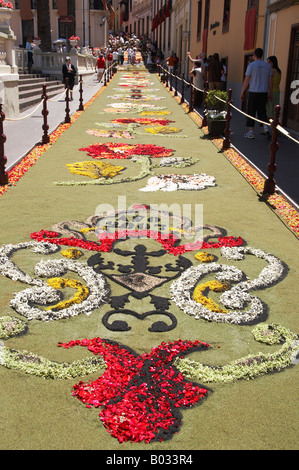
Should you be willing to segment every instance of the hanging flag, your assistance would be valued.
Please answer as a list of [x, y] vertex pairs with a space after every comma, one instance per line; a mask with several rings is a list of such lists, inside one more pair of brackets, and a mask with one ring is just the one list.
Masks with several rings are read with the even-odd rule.
[[170, 17], [170, 0], [168, 0], [166, 8], [166, 10], [165, 14], [166, 18], [169, 17]]
[[160, 23], [162, 24], [165, 20], [165, 7], [164, 5], [161, 9], [161, 16]]
[[247, 9], [245, 20], [245, 35], [244, 46], [244, 50], [249, 50], [254, 48], [255, 43], [256, 21], [257, 13], [257, 9], [258, 8], [254, 7], [248, 10]]

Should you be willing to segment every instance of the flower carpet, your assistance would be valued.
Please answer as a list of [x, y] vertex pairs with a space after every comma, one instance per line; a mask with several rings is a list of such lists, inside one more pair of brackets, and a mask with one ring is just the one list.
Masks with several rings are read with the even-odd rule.
[[119, 70], [83, 110], [73, 115], [71, 124], [62, 125], [51, 135], [50, 144], [37, 147], [9, 173], [10, 185], [0, 187], [1, 213], [5, 221], [0, 232], [0, 301], [1, 449], [150, 451], [207, 450], [288, 450], [297, 448], [299, 345], [298, 306], [294, 288], [298, 283], [298, 214], [277, 194], [265, 202], [258, 198], [262, 182], [260, 176], [233, 149], [220, 153], [221, 141], [205, 139], [206, 130], [195, 113], [189, 113], [162, 84], [158, 76], [138, 66]]

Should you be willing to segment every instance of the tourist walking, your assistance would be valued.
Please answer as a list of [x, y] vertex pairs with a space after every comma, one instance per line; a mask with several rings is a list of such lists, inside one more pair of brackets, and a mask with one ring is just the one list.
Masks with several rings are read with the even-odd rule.
[[77, 72], [75, 67], [71, 62], [71, 58], [67, 55], [65, 62], [62, 67], [63, 83], [65, 84], [65, 88], [69, 88], [70, 92], [70, 99], [73, 100], [73, 89], [75, 81], [75, 77]]
[[[254, 60], [248, 66], [246, 71], [241, 93], [241, 101], [245, 100], [245, 94], [248, 87], [248, 95], [247, 114], [253, 117], [251, 118], [247, 118], [247, 126], [250, 130], [243, 136], [250, 139], [254, 139], [254, 128], [255, 122], [253, 118], [257, 115], [259, 120], [263, 121], [265, 123], [268, 121], [266, 109], [267, 100], [272, 101], [272, 87], [273, 79], [272, 81], [273, 72], [271, 66], [263, 60], [263, 49], [257, 48], [254, 52]], [[264, 132], [269, 138], [270, 134], [269, 127], [264, 123]]]
[[204, 83], [204, 72], [203, 65], [202, 61], [195, 61], [194, 64], [194, 68], [191, 70], [190, 75], [193, 76], [194, 94], [194, 106], [197, 107], [201, 106], [203, 101]]
[[32, 70], [32, 66], [34, 62], [33, 59], [32, 42], [32, 38], [30, 37], [28, 37], [27, 40], [25, 48], [26, 48], [27, 52], [27, 61], [28, 73], [31, 74]]
[[99, 54], [99, 56], [97, 60], [97, 77], [99, 82], [100, 82], [102, 78], [105, 71], [106, 66], [106, 62], [104, 57], [103, 54]]
[[274, 119], [275, 111], [275, 106], [280, 104], [280, 89], [281, 75], [281, 71], [279, 67], [278, 66], [278, 61], [276, 56], [272, 56], [268, 57], [267, 61], [270, 65], [273, 71], [272, 88], [272, 101], [268, 101], [267, 103], [266, 110], [268, 118]]
[[167, 64], [168, 68], [168, 72], [171, 73], [173, 73], [174, 70], [175, 60], [174, 54], [171, 55], [171, 56], [166, 59]]
[[222, 85], [221, 78], [224, 71], [223, 66], [219, 59], [219, 54], [215, 53], [208, 64], [207, 71], [207, 78], [209, 86], [209, 90], [220, 90], [222, 89]]
[[221, 86], [222, 91], [226, 91], [227, 85], [227, 69], [226, 60], [224, 57], [221, 61], [223, 68], [223, 72], [221, 78], [222, 88]]
[[123, 65], [124, 61], [124, 52], [121, 46], [118, 50], [118, 61], [119, 65]]

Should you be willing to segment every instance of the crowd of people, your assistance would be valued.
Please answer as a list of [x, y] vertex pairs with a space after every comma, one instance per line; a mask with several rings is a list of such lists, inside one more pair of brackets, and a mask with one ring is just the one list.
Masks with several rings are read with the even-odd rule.
[[[248, 131], [243, 137], [254, 139], [255, 116], [264, 123], [262, 133], [269, 137], [270, 135], [269, 120], [274, 118], [275, 107], [280, 101], [280, 92], [281, 70], [279, 69], [277, 57], [271, 55], [267, 60], [263, 60], [263, 51], [260, 47], [254, 51], [252, 60], [247, 67], [240, 97], [243, 104], [246, 100], [245, 108], [248, 115], [247, 123]], [[178, 74], [179, 59], [174, 52], [167, 59], [157, 45], [148, 39], [145, 35], [139, 38], [134, 34], [121, 33], [120, 35], [110, 35], [107, 47], [99, 49], [97, 60], [97, 79], [101, 82], [105, 69], [113, 63], [133, 65], [138, 62], [138, 51], [142, 56], [142, 60], [149, 71], [156, 71], [156, 65], [166, 63], [169, 73]], [[227, 87], [227, 64], [225, 59], [220, 59], [219, 54], [215, 53], [207, 57], [202, 52], [193, 59], [189, 51], [187, 55], [192, 66], [190, 73], [194, 87], [194, 106], [199, 107], [203, 105], [204, 89], [226, 91]], [[72, 69], [69, 60], [63, 68], [64, 80], [68, 76], [71, 92], [76, 71]]]
[[[267, 60], [263, 60], [264, 51], [260, 48], [256, 48], [253, 54], [253, 57], [246, 70], [240, 98], [242, 103], [246, 102], [244, 107], [248, 115], [247, 122], [248, 132], [243, 136], [250, 139], [254, 139], [255, 118], [257, 117], [263, 128], [262, 134], [271, 137], [269, 121], [274, 118], [275, 108], [280, 102], [280, 93], [281, 71], [278, 65], [278, 60], [276, 56], [269, 56]], [[201, 106], [203, 102], [203, 91], [207, 86], [208, 90], [217, 90], [226, 91], [227, 87], [227, 66], [225, 58], [220, 60], [218, 52], [206, 58], [204, 53], [200, 54], [193, 59], [188, 51], [188, 57], [193, 65], [189, 75], [193, 77], [194, 93], [194, 106]]]

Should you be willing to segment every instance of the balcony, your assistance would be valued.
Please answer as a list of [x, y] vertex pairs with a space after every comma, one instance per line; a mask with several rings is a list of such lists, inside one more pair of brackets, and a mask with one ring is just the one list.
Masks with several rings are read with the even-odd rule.
[[136, 0], [134, 6], [132, 10], [132, 15], [135, 16], [139, 14], [141, 14], [148, 11], [149, 12], [151, 12], [152, 5], [152, 1], [150, 0]]

